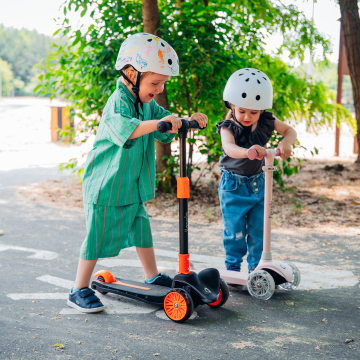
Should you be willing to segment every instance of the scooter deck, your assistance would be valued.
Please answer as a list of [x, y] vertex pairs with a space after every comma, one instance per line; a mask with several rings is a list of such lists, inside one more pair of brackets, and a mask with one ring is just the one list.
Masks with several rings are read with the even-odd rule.
[[164, 299], [167, 294], [171, 289], [167, 287], [151, 284], [137, 282], [123, 279], [115, 277], [116, 281], [111, 283], [106, 283], [96, 280], [92, 280], [91, 288], [100, 292], [109, 292], [118, 295], [124, 296], [135, 299], [145, 302], [161, 306], [163, 306]]

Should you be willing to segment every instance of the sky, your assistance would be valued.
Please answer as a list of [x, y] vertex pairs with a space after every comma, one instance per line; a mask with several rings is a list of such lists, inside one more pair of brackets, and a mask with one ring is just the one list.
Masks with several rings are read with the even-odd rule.
[[[62, 18], [62, 14], [59, 9], [64, 0], [0, 0], [0, 23], [7, 27], [35, 29], [40, 33], [48, 35], [52, 35], [59, 27], [54, 19], [59, 17]], [[339, 35], [340, 29], [340, 22], [336, 21], [340, 18], [340, 9], [335, 0], [315, 0], [314, 9], [314, 21], [315, 25], [321, 33], [329, 37], [333, 46], [333, 52], [329, 57], [332, 62], [338, 62]], [[283, 0], [284, 5], [293, 4], [298, 6], [299, 10], [304, 11], [307, 18], [311, 19], [313, 7], [313, 0]], [[281, 37], [276, 35], [269, 38], [266, 50], [270, 53], [276, 50], [281, 41]], [[82, 18], [81, 21], [78, 15], [72, 15], [70, 19], [71, 23], [75, 25], [79, 22], [88, 22], [89, 20]], [[285, 61], [294, 65], [284, 53], [281, 58]], [[305, 58], [305, 62], [309, 62], [309, 53]]]

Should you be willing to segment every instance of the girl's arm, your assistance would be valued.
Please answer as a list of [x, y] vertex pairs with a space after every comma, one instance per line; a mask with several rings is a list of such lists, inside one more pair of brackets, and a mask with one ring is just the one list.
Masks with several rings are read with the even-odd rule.
[[163, 121], [172, 123], [172, 130], [167, 132], [172, 133], [177, 133], [179, 128], [183, 125], [182, 124], [181, 119], [177, 118], [172, 115], [169, 115], [159, 120], [150, 120], [141, 122], [136, 128], [130, 136], [129, 139], [134, 139], [142, 136], [146, 134], [148, 134], [157, 130], [157, 125], [159, 121]]
[[[221, 137], [222, 145], [223, 149], [228, 156], [235, 159], [242, 158], [246, 158], [248, 157], [247, 153], [249, 149], [243, 148], [235, 144], [235, 139], [233, 135], [230, 130], [223, 128], [221, 128]], [[259, 154], [259, 158], [257, 159], [261, 160], [262, 158], [266, 153], [266, 149], [258, 145], [255, 145], [250, 148], [255, 148], [258, 152]]]
[[290, 157], [292, 150], [292, 145], [296, 142], [297, 138], [297, 134], [294, 128], [280, 121], [279, 119], [275, 118], [274, 129], [278, 132], [285, 137], [283, 139], [278, 146], [281, 152], [281, 158], [286, 159]]

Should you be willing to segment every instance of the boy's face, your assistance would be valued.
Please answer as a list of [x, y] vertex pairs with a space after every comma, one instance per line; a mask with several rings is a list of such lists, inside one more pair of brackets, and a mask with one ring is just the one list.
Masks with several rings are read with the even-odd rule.
[[151, 74], [146, 76], [140, 80], [140, 89], [139, 96], [142, 102], [145, 103], [149, 103], [154, 97], [156, 95], [160, 93], [164, 90], [164, 86], [167, 80], [169, 80], [170, 76], [158, 74]]
[[240, 107], [236, 106], [232, 106], [232, 110], [234, 113], [235, 118], [244, 126], [250, 126], [258, 121], [261, 113], [263, 111], [259, 110], [255, 110], [247, 109]]

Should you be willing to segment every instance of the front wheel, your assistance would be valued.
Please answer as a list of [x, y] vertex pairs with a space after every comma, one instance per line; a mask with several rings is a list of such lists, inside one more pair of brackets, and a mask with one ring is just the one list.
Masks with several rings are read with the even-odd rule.
[[283, 290], [290, 291], [298, 287], [300, 283], [301, 279], [301, 275], [299, 270], [296, 265], [293, 264], [289, 262], [285, 264], [289, 265], [292, 268], [293, 272], [293, 277], [291, 282], [287, 282], [282, 284], [279, 284], [279, 288]]
[[249, 292], [252, 297], [263, 300], [267, 300], [271, 298], [275, 290], [275, 283], [273, 277], [269, 273], [264, 270], [255, 270], [249, 274], [247, 282], [247, 287]]
[[194, 306], [193, 301], [191, 297], [185, 290], [181, 289], [174, 289], [168, 293], [165, 297], [164, 302], [164, 309], [165, 313], [169, 319], [175, 322], [179, 322], [180, 323], [185, 321], [190, 318], [194, 310]]
[[220, 278], [220, 291], [218, 299], [214, 302], [206, 304], [212, 308], [217, 308], [223, 306], [227, 301], [229, 297], [229, 291], [228, 287], [226, 283], [223, 279]]

